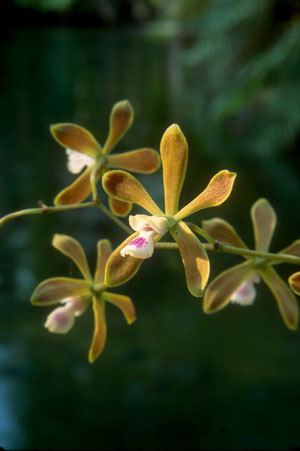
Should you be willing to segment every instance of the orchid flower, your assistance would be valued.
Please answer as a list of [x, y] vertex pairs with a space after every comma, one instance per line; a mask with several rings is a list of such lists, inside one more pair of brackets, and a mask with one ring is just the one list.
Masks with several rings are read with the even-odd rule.
[[[69, 171], [74, 174], [78, 174], [85, 168], [85, 170], [71, 185], [61, 191], [56, 197], [54, 201], [55, 205], [62, 205], [79, 203], [85, 199], [91, 192], [91, 175], [95, 178], [96, 183], [103, 173], [110, 168], [118, 168], [140, 173], [152, 173], [158, 169], [160, 165], [160, 161], [158, 153], [154, 150], [149, 148], [143, 148], [119, 154], [109, 155], [112, 150], [129, 129], [132, 123], [134, 114], [131, 104], [126, 100], [116, 103], [113, 107], [110, 116], [110, 124], [109, 133], [103, 148], [89, 131], [77, 125], [69, 123], [61, 123], [51, 126], [51, 131], [56, 141], [64, 147], [65, 147], [68, 160], [67, 166]], [[109, 204], [113, 213], [119, 216], [126, 216], [129, 212], [131, 208], [131, 204], [122, 202], [109, 197]]]
[[300, 295], [300, 272], [297, 272], [293, 274], [289, 277], [289, 284], [293, 291], [298, 295]]
[[[204, 301], [203, 308], [206, 313], [214, 312], [219, 310], [232, 302], [242, 305], [251, 305], [254, 301], [256, 294], [254, 283], [258, 283], [261, 279], [267, 284], [275, 299], [282, 317], [287, 327], [294, 330], [297, 326], [299, 313], [298, 305], [295, 297], [287, 285], [281, 278], [273, 267], [277, 262], [268, 261], [263, 258], [245, 256], [247, 261], [241, 264], [235, 266], [223, 272], [212, 281], [208, 286], [204, 296]], [[268, 252], [270, 244], [276, 224], [276, 214], [269, 202], [265, 199], [260, 199], [254, 203], [251, 209], [251, 217], [254, 231], [255, 249], [260, 252]], [[221, 218], [215, 218], [210, 220], [204, 221], [202, 223], [204, 229], [212, 238], [226, 244], [241, 248], [247, 249], [246, 245], [238, 235], [232, 226]], [[300, 257], [300, 240], [298, 239], [280, 252], [281, 253]]]
[[53, 239], [53, 246], [71, 259], [76, 265], [80, 271], [84, 279], [78, 279], [62, 277], [57, 277], [46, 280], [39, 284], [32, 295], [31, 301], [34, 305], [41, 306], [46, 306], [60, 303], [62, 305], [54, 310], [48, 315], [45, 326], [50, 332], [57, 333], [67, 333], [73, 326], [75, 321], [75, 317], [82, 315], [91, 303], [93, 307], [94, 317], [94, 332], [92, 341], [89, 352], [89, 360], [92, 364], [103, 350], [105, 344], [107, 331], [105, 315], [105, 307], [106, 301], [116, 306], [121, 310], [130, 325], [135, 319], [135, 311], [134, 306], [130, 298], [121, 294], [109, 293], [106, 289], [104, 281], [105, 266], [112, 250], [109, 240], [100, 240], [97, 245], [98, 255], [95, 276], [92, 278], [85, 254], [81, 246], [78, 241], [69, 236], [56, 234]]
[[104, 189], [108, 195], [122, 201], [138, 204], [149, 212], [151, 216], [145, 215], [130, 216], [129, 221], [132, 228], [136, 232], [127, 238], [112, 254], [108, 260], [105, 276], [105, 283], [109, 286], [116, 286], [130, 279], [136, 273], [144, 259], [152, 255], [155, 241], [161, 238], [169, 230], [178, 245], [185, 270], [188, 289], [193, 296], [201, 296], [206, 285], [209, 275], [209, 261], [205, 250], [200, 241], [182, 220], [189, 215], [202, 209], [219, 205], [225, 201], [230, 194], [236, 174], [223, 169], [213, 177], [204, 191], [200, 194], [190, 203], [178, 211], [179, 198], [184, 180], [187, 166], [188, 150], [185, 138], [178, 125], [174, 124], [167, 129], [162, 138], [160, 149], [162, 161], [165, 204], [165, 213], [160, 209], [136, 178], [124, 171], [111, 171], [105, 174], [102, 180]]

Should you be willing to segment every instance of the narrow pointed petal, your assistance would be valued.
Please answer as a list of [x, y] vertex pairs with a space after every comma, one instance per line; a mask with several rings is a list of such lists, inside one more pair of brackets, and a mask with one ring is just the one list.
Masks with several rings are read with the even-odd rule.
[[95, 278], [94, 276], [95, 283], [104, 283], [104, 281], [105, 267], [108, 259], [112, 252], [112, 250], [111, 243], [106, 239], [102, 239], [104, 240], [99, 240], [97, 244], [97, 263], [96, 267]]
[[255, 272], [255, 270], [252, 266], [251, 262], [246, 261], [223, 272], [212, 281], [208, 286], [205, 292], [204, 297], [203, 309], [205, 313], [211, 313], [219, 310], [225, 307], [230, 302], [233, 295], [240, 287], [245, 280]]
[[132, 278], [136, 273], [144, 260], [127, 255], [124, 257], [121, 256], [120, 251], [131, 241], [138, 235], [138, 231], [128, 237], [116, 250], [112, 253], [107, 262], [105, 273], [105, 285], [108, 287], [112, 287], [120, 285], [126, 282]]
[[125, 134], [130, 127], [133, 121], [134, 113], [133, 109], [129, 101], [125, 100], [116, 103], [113, 108], [111, 112], [110, 119], [110, 126], [109, 133], [108, 137], [104, 146], [103, 153], [107, 154], [112, 150], [119, 141]]
[[132, 151], [120, 154], [110, 155], [107, 158], [107, 166], [111, 168], [116, 168], [130, 171], [140, 173], [152, 173], [156, 171], [160, 166], [160, 157], [158, 153], [154, 150], [149, 148], [139, 149]]
[[78, 241], [71, 237], [66, 235], [59, 234], [55, 234], [52, 243], [53, 246], [65, 255], [72, 259], [72, 260], [77, 266], [85, 279], [90, 280], [92, 279], [88, 265], [85, 253], [82, 247]]
[[208, 280], [210, 267], [208, 258], [205, 250], [202, 244], [185, 223], [181, 222], [171, 229], [170, 231], [174, 239], [178, 244], [181, 257], [184, 265], [187, 284], [189, 290], [192, 295], [197, 297], [202, 296], [203, 292]]
[[121, 201], [115, 198], [109, 196], [108, 200], [110, 209], [115, 216], [125, 217], [129, 214], [132, 208], [132, 204], [127, 202]]
[[298, 239], [296, 240], [288, 246], [279, 252], [279, 253], [291, 255], [298, 257], [300, 257], [300, 239]]
[[105, 315], [105, 301], [101, 296], [99, 300], [95, 297], [93, 299], [94, 325], [94, 332], [91, 346], [89, 352], [89, 362], [93, 364], [96, 359], [102, 352], [105, 345], [107, 333], [107, 329]]
[[245, 244], [234, 229], [229, 223], [224, 220], [220, 218], [214, 218], [210, 220], [206, 220], [202, 221], [202, 226], [206, 233], [214, 239], [220, 242], [241, 248], [248, 248]]
[[289, 277], [289, 282], [290, 286], [294, 292], [298, 295], [300, 295], [300, 272], [297, 272], [295, 273]]
[[188, 156], [188, 146], [185, 138], [181, 130], [177, 124], [174, 124], [168, 127], [163, 136], [161, 141], [160, 150], [162, 160], [165, 201], [165, 211], [167, 215], [172, 216], [178, 211], [178, 204], [181, 191], [185, 176]]
[[281, 278], [278, 274], [270, 265], [266, 265], [266, 267], [261, 271], [261, 275], [264, 281], [268, 286], [274, 297], [276, 301], [283, 320], [288, 328], [294, 330], [297, 328], [299, 314], [299, 310], [297, 301], [294, 295], [285, 282]]
[[48, 279], [40, 283], [34, 291], [31, 297], [31, 302], [35, 305], [49, 305], [57, 303], [61, 301], [66, 298], [81, 297], [87, 297], [91, 294], [90, 289], [91, 284], [87, 281], [69, 278], [59, 277]]
[[220, 205], [228, 198], [231, 193], [236, 174], [226, 170], [222, 170], [213, 177], [204, 191], [201, 193], [192, 201], [178, 212], [174, 217], [175, 220], [180, 220], [189, 215], [199, 210]]
[[147, 192], [135, 177], [124, 171], [118, 170], [115, 170], [105, 173], [102, 180], [104, 190], [109, 196], [117, 198], [119, 200], [131, 203], [135, 203], [141, 206], [148, 211], [153, 215], [163, 216], [163, 213], [155, 203]]
[[267, 200], [262, 198], [255, 202], [251, 209], [251, 217], [253, 225], [255, 241], [255, 248], [257, 251], [264, 252], [268, 251], [269, 247], [277, 221], [275, 211]]
[[68, 123], [60, 123], [54, 125], [50, 127], [51, 132], [53, 136], [58, 143], [64, 147], [87, 155], [95, 159], [101, 151], [101, 147], [94, 137], [89, 131], [84, 128], [74, 124]]
[[128, 324], [131, 324], [136, 318], [134, 305], [131, 299], [127, 296], [119, 294], [114, 293], [110, 293], [104, 290], [103, 295], [104, 299], [118, 307], [123, 313]]

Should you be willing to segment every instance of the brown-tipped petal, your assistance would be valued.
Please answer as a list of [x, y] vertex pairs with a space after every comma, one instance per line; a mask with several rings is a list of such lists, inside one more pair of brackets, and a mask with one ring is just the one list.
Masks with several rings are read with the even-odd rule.
[[288, 328], [294, 330], [297, 328], [299, 314], [299, 310], [296, 298], [289, 288], [287, 284], [280, 278], [278, 274], [270, 265], [266, 265], [264, 269], [260, 271], [260, 273], [264, 281], [268, 286], [274, 297], [276, 301], [283, 320]]
[[134, 176], [124, 171], [119, 170], [114, 170], [104, 174], [102, 181], [104, 189], [109, 196], [114, 197], [122, 201], [131, 203], [135, 203], [141, 206], [148, 211], [153, 215], [161, 216], [165, 215], [163, 213], [151, 198], [147, 192]]
[[108, 259], [112, 252], [112, 249], [110, 241], [106, 239], [103, 239], [98, 241], [97, 246], [97, 259], [96, 270], [94, 279], [96, 283], [103, 283], [104, 281], [105, 267]]
[[101, 147], [94, 137], [89, 131], [84, 128], [74, 124], [68, 123], [60, 123], [54, 125], [50, 127], [51, 132], [56, 141], [61, 145], [66, 148], [77, 151], [90, 156], [96, 158], [101, 151]]
[[103, 295], [104, 299], [118, 307], [123, 313], [125, 317], [128, 324], [131, 324], [136, 318], [134, 305], [129, 297], [124, 295], [114, 293], [110, 293], [104, 290]]
[[170, 231], [178, 245], [181, 257], [184, 265], [187, 284], [189, 290], [192, 295], [197, 297], [202, 296], [203, 292], [208, 280], [210, 267], [208, 258], [205, 250], [202, 244], [185, 223], [181, 222]]
[[90, 288], [91, 284], [87, 281], [61, 277], [54, 278], [48, 279], [39, 284], [32, 294], [31, 298], [31, 302], [36, 305], [49, 305], [57, 303], [66, 298], [71, 297], [83, 297], [87, 296], [91, 293]]
[[93, 336], [92, 343], [89, 350], [89, 362], [93, 364], [96, 359], [101, 353], [105, 345], [107, 333], [107, 329], [105, 315], [105, 302], [103, 298], [97, 299], [95, 296], [93, 299], [94, 325], [94, 332]]
[[274, 210], [270, 204], [267, 200], [262, 198], [255, 202], [251, 209], [251, 217], [253, 225], [255, 241], [255, 248], [257, 251], [264, 252], [268, 251], [270, 243], [276, 224], [276, 214]]
[[210, 181], [208, 185], [205, 190], [192, 201], [178, 212], [173, 219], [180, 220], [189, 215], [199, 210], [220, 205], [228, 198], [231, 192], [236, 175], [235, 173], [230, 172], [226, 170], [222, 170], [213, 177]]
[[206, 233], [214, 239], [220, 242], [241, 248], [248, 248], [245, 244], [234, 229], [229, 223], [224, 220], [220, 218], [214, 218], [210, 220], [206, 220], [202, 221], [202, 226]]
[[132, 204], [127, 202], [121, 201], [115, 198], [113, 198], [109, 196], [108, 200], [110, 209], [115, 216], [125, 217], [129, 214], [132, 208]]
[[162, 160], [165, 203], [165, 209], [166, 215], [173, 216], [178, 210], [178, 202], [185, 176], [188, 156], [188, 146], [185, 138], [180, 128], [177, 124], [173, 124], [166, 130], [161, 139], [160, 150]]
[[92, 279], [88, 265], [85, 253], [82, 247], [78, 241], [71, 237], [67, 235], [55, 234], [52, 241], [52, 245], [57, 249], [67, 256], [72, 259], [79, 269], [85, 279], [90, 280]]
[[300, 272], [297, 272], [295, 273], [289, 277], [289, 282], [290, 286], [294, 292], [298, 295], [300, 295]]
[[230, 301], [232, 296], [245, 280], [255, 271], [250, 262], [247, 261], [233, 267], [223, 272], [212, 281], [208, 286], [205, 292], [204, 297], [203, 309], [205, 313], [211, 313], [219, 310], [227, 305]]
[[55, 205], [66, 205], [79, 203], [83, 201], [90, 194], [91, 190], [90, 179], [90, 175], [92, 168], [92, 166], [86, 169], [72, 184], [65, 188], [55, 197], [54, 202]]
[[139, 149], [132, 151], [120, 154], [110, 155], [107, 158], [107, 166], [111, 168], [117, 168], [139, 173], [152, 173], [157, 170], [160, 166], [160, 157], [158, 153], [154, 150], [149, 148]]
[[131, 241], [139, 234], [136, 232], [131, 235], [112, 253], [107, 262], [105, 273], [105, 285], [108, 287], [112, 287], [120, 285], [126, 282], [132, 278], [136, 273], [144, 260], [127, 255], [124, 257], [121, 256], [120, 251]]
[[125, 134], [131, 125], [133, 120], [134, 114], [133, 108], [128, 100], [118, 102], [114, 105], [110, 115], [110, 125], [109, 134], [103, 149], [103, 153], [108, 154], [119, 141]]
[[296, 240], [288, 246], [279, 252], [279, 253], [291, 255], [298, 257], [300, 257], [300, 239], [298, 239]]

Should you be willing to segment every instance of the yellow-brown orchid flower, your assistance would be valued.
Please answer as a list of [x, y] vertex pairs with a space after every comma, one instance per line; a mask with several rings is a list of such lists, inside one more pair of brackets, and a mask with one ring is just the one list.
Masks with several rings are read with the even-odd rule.
[[155, 240], [157, 240], [169, 230], [174, 239], [178, 244], [185, 271], [188, 289], [193, 296], [201, 296], [206, 285], [209, 275], [209, 261], [205, 249], [199, 240], [182, 220], [189, 215], [202, 209], [219, 205], [225, 201], [230, 194], [236, 174], [223, 170], [216, 174], [210, 181], [206, 189], [187, 205], [178, 211], [178, 202], [185, 176], [188, 156], [188, 149], [186, 140], [178, 125], [173, 124], [166, 131], [162, 137], [160, 149], [162, 161], [165, 204], [165, 213], [159, 208], [136, 178], [124, 171], [110, 171], [103, 176], [103, 187], [108, 195], [122, 201], [138, 204], [149, 212], [151, 216], [143, 215], [130, 216], [129, 221], [131, 226], [136, 232], [127, 238], [112, 254], [107, 263], [105, 278], [106, 286], [116, 286], [123, 283], [133, 277], [144, 259], [152, 255]]
[[293, 274], [289, 277], [289, 284], [292, 289], [296, 294], [300, 296], [300, 272], [297, 272]]
[[[206, 313], [211, 313], [219, 310], [223, 308], [231, 302], [237, 303], [241, 305], [249, 305], [253, 303], [256, 295], [254, 283], [260, 282], [261, 277], [272, 293], [276, 301], [282, 317], [287, 327], [293, 330], [297, 328], [299, 312], [297, 301], [287, 284], [283, 281], [273, 267], [277, 262], [268, 261], [260, 257], [253, 257], [245, 256], [247, 261], [241, 264], [235, 266], [223, 272], [212, 281], [208, 286], [205, 293], [203, 308]], [[271, 240], [276, 224], [276, 214], [269, 202], [265, 199], [260, 199], [254, 203], [251, 209], [251, 217], [254, 231], [255, 245], [255, 249], [260, 252], [268, 252]], [[219, 218], [209, 220], [201, 222], [204, 229], [212, 238], [226, 244], [241, 248], [247, 249], [246, 245], [238, 235], [232, 226], [227, 222]], [[298, 239], [279, 253], [300, 256], [300, 240]]]
[[92, 341], [89, 352], [89, 360], [92, 364], [103, 350], [105, 344], [107, 331], [105, 315], [105, 307], [106, 301], [116, 306], [121, 310], [130, 325], [135, 319], [135, 308], [130, 298], [121, 294], [109, 293], [106, 289], [104, 279], [105, 265], [112, 251], [110, 242], [106, 239], [98, 241], [97, 247], [98, 253], [96, 269], [94, 278], [92, 278], [85, 254], [79, 242], [71, 237], [66, 235], [56, 234], [53, 239], [53, 246], [71, 259], [76, 265], [83, 276], [84, 280], [64, 277], [57, 277], [45, 280], [37, 286], [32, 295], [31, 300], [32, 304], [39, 306], [46, 306], [60, 303], [64, 305], [55, 309], [48, 317], [45, 326], [50, 332], [59, 333], [66, 333], [71, 329], [74, 324], [75, 317], [80, 315], [85, 312], [89, 304], [92, 304], [94, 315], [94, 332]]
[[[152, 173], [158, 169], [160, 165], [160, 161], [159, 154], [153, 149], [147, 148], [143, 148], [119, 154], [109, 155], [112, 150], [129, 129], [132, 123], [134, 114], [131, 104], [126, 100], [115, 103], [113, 107], [110, 116], [110, 122], [109, 133], [103, 148], [89, 131], [77, 125], [69, 123], [61, 123], [51, 126], [51, 131], [56, 141], [65, 148], [68, 158], [68, 170], [74, 174], [78, 174], [86, 167], [85, 171], [69, 186], [61, 191], [56, 197], [54, 201], [55, 205], [61, 205], [81, 203], [91, 192], [91, 174], [98, 181], [102, 174], [111, 168], [117, 168], [139, 173]], [[115, 199], [109, 198], [109, 204], [113, 213], [119, 216], [126, 216], [129, 212], [132, 204], [121, 202]]]

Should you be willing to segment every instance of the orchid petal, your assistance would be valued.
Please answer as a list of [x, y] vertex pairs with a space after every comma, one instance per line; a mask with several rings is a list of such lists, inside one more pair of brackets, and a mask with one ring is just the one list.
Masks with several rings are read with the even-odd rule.
[[93, 299], [94, 325], [94, 332], [93, 336], [92, 343], [89, 350], [89, 362], [93, 364], [96, 359], [102, 352], [105, 345], [107, 333], [107, 329], [105, 315], [105, 302], [103, 298], [97, 299], [95, 296]]
[[112, 287], [120, 285], [126, 282], [132, 278], [136, 273], [144, 260], [127, 255], [124, 257], [121, 256], [120, 251], [131, 241], [136, 237], [137, 237], [138, 233], [136, 232], [131, 235], [116, 249], [114, 251], [108, 259], [105, 271], [105, 285], [108, 287]]
[[82, 247], [78, 241], [71, 237], [66, 235], [59, 234], [55, 234], [52, 243], [53, 246], [65, 255], [72, 259], [72, 260], [77, 266], [85, 279], [90, 280], [92, 279], [88, 265], [85, 253]]
[[151, 216], [139, 214], [132, 216], [134, 215], [129, 216], [129, 223], [131, 228], [136, 231], [141, 232], [144, 228], [148, 229], [149, 228], [153, 229], [156, 233], [156, 234], [163, 235], [167, 232], [167, 229], [168, 221], [166, 217]]
[[163, 216], [163, 213], [151, 198], [147, 192], [135, 177], [124, 171], [118, 170], [114, 170], [104, 174], [102, 179], [103, 187], [105, 191], [109, 196], [117, 198], [119, 200], [127, 202], [134, 203], [141, 206], [152, 214], [159, 216]]
[[110, 242], [106, 239], [102, 239], [104, 240], [99, 240], [97, 244], [97, 263], [96, 267], [95, 278], [94, 276], [95, 283], [103, 283], [104, 281], [105, 267], [108, 259], [112, 252], [112, 248]]
[[117, 102], [113, 107], [110, 116], [110, 125], [109, 134], [103, 149], [103, 153], [106, 154], [110, 152], [113, 148], [125, 134], [130, 127], [132, 123], [134, 115], [133, 109], [129, 101], [126, 100]]
[[202, 221], [202, 226], [206, 233], [215, 240], [227, 244], [240, 248], [248, 248], [245, 244], [234, 229], [229, 223], [224, 220], [220, 218], [212, 218], [214, 219]]
[[32, 304], [37, 305], [49, 305], [57, 303], [61, 301], [66, 298], [79, 297], [88, 297], [91, 293], [90, 289], [91, 285], [88, 281], [62, 277], [57, 277], [48, 279], [39, 284], [32, 294], [31, 299]]
[[188, 146], [185, 138], [181, 130], [177, 124], [172, 124], [165, 132], [161, 140], [160, 151], [162, 160], [165, 201], [165, 211], [167, 215], [172, 216], [178, 211], [178, 204], [181, 191], [185, 176], [188, 156]]
[[298, 295], [300, 295], [300, 272], [297, 272], [293, 274], [289, 277], [289, 282], [290, 286], [294, 292]]
[[110, 293], [104, 290], [103, 295], [104, 299], [118, 307], [123, 313], [128, 324], [130, 324], [135, 321], [136, 317], [135, 313], [135, 309], [134, 305], [129, 297], [124, 295], [114, 293]]
[[63, 306], [57, 308], [49, 314], [46, 321], [44, 325], [49, 331], [49, 332], [63, 334], [67, 333], [74, 325], [75, 319], [74, 315], [74, 311], [68, 306]]
[[138, 149], [133, 151], [127, 152], [121, 154], [109, 155], [107, 158], [107, 166], [111, 168], [116, 168], [130, 171], [140, 173], [152, 173], [156, 171], [160, 166], [160, 156], [154, 149], [146, 148], [144, 149]]
[[233, 294], [230, 300], [231, 300], [232, 303], [236, 303], [242, 306], [247, 306], [252, 305], [255, 299], [256, 295], [256, 289], [254, 285], [254, 283], [258, 283], [260, 281], [260, 277], [255, 273], [254, 273], [243, 282], [240, 286]]
[[217, 206], [223, 203], [229, 196], [231, 192], [236, 175], [235, 173], [230, 172], [226, 170], [222, 170], [215, 175], [210, 181], [208, 185], [205, 190], [201, 193], [192, 201], [178, 212], [173, 218], [178, 221], [191, 214], [199, 210], [206, 208]]
[[251, 217], [253, 225], [255, 241], [255, 248], [257, 251], [264, 252], [268, 251], [270, 243], [276, 224], [276, 214], [274, 210], [270, 204], [267, 200], [262, 198], [255, 202], [251, 209]]
[[296, 240], [288, 246], [279, 252], [281, 254], [285, 254], [292, 255], [298, 257], [300, 257], [300, 239], [298, 239]]
[[209, 276], [209, 261], [205, 250], [202, 244], [185, 223], [180, 222], [173, 228], [170, 231], [175, 241], [177, 242], [185, 270], [187, 285], [189, 290], [192, 295], [198, 297], [202, 295]]
[[132, 208], [132, 204], [127, 202], [125, 202], [109, 196], [108, 199], [110, 209], [115, 216], [125, 217], [128, 215]]
[[64, 147], [87, 155], [95, 159], [101, 151], [101, 147], [92, 134], [86, 129], [75, 124], [67, 123], [60, 123], [54, 125], [50, 127], [51, 132], [53, 136], [58, 143]]
[[84, 167], [89, 167], [95, 163], [95, 159], [89, 156], [73, 150], [67, 148], [66, 153], [68, 158], [67, 167], [69, 171], [73, 174], [77, 174], [81, 172]]
[[282, 317], [286, 325], [290, 329], [295, 330], [297, 326], [299, 314], [299, 310], [296, 298], [285, 282], [281, 278], [278, 274], [270, 265], [266, 265], [264, 269], [260, 271], [262, 277], [265, 283], [267, 284], [275, 299]]
[[205, 313], [211, 313], [219, 310], [225, 307], [230, 301], [235, 292], [239, 289], [242, 284], [255, 270], [250, 262], [246, 261], [223, 272], [214, 279], [208, 286], [205, 292], [204, 297], [203, 309]]

